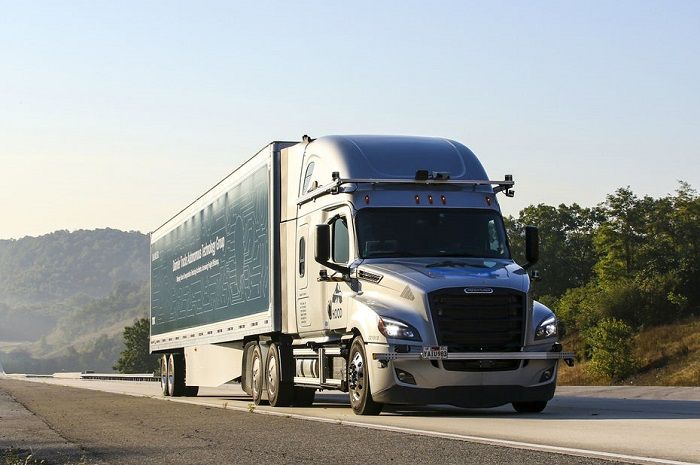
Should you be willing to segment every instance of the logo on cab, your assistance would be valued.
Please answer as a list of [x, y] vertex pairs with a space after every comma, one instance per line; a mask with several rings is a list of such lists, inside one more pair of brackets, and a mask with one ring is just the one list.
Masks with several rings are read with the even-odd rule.
[[468, 294], [490, 294], [494, 293], [492, 288], [484, 287], [468, 287], [464, 289], [464, 292]]

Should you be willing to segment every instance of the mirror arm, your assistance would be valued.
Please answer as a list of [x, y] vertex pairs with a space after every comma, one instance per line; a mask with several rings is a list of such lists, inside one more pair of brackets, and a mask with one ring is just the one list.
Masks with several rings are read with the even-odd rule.
[[346, 266], [340, 265], [330, 262], [322, 261], [318, 261], [317, 259], [317, 262], [326, 267], [337, 272], [339, 272], [345, 276], [350, 274], [350, 268]]

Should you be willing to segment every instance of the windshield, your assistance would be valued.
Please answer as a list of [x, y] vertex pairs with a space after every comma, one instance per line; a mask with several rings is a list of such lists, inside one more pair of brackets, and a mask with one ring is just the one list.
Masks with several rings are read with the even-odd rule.
[[409, 208], [364, 208], [357, 213], [356, 222], [360, 258], [410, 257], [436, 257], [440, 256], [453, 257], [505, 258], [510, 258], [503, 222], [500, 214], [496, 211], [483, 209]]

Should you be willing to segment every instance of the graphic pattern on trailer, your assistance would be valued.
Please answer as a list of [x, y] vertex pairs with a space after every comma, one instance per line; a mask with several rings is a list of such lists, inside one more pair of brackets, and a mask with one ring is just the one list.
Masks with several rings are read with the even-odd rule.
[[151, 333], [155, 335], [250, 315], [268, 310], [270, 301], [269, 250], [269, 180], [268, 167], [264, 166], [242, 180], [207, 206], [151, 245], [151, 318]]

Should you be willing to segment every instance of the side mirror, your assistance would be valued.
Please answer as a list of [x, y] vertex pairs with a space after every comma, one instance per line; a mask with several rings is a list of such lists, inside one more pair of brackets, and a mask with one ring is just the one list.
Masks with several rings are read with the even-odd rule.
[[[350, 271], [348, 267], [336, 264], [330, 261], [331, 251], [331, 238], [330, 225], [326, 224], [320, 224], [316, 226], [315, 259], [315, 260], [322, 265], [328, 268], [341, 273], [345, 276], [349, 275]], [[324, 275], [325, 270], [321, 270], [321, 275], [320, 280], [324, 281], [328, 280], [327, 274]]]
[[539, 239], [538, 228], [534, 226], [525, 226], [525, 254], [527, 262], [524, 268], [528, 268], [534, 264], [539, 260]]
[[318, 263], [324, 264], [328, 263], [330, 258], [330, 225], [326, 224], [320, 224], [316, 226], [315, 258]]

